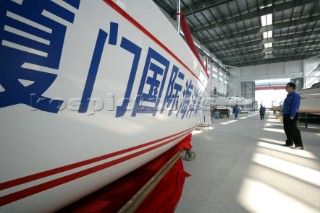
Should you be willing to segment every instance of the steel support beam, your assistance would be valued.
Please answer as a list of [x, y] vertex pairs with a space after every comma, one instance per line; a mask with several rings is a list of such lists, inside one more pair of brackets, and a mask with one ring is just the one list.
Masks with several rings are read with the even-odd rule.
[[[228, 52], [235, 52], [233, 51], [240, 52], [244, 52], [252, 50], [252, 48], [258, 48], [263, 47], [264, 43], [272, 42], [274, 47], [278, 45], [276, 43], [293, 39], [302, 38], [306, 38], [306, 39], [300, 40], [299, 43], [304, 42], [308, 44], [312, 43], [314, 39], [310, 41], [306, 40], [311, 35], [320, 35], [320, 30], [319, 28], [319, 30], [315, 30], [311, 32], [305, 33], [298, 33], [290, 35], [280, 36], [274, 38], [268, 39], [258, 39], [252, 42], [237, 44], [224, 47], [223, 49], [218, 51], [217, 49], [209, 48], [209, 51], [215, 54], [216, 55], [224, 55]], [[320, 38], [320, 36], [319, 36], [319, 40]]]
[[320, 0], [300, 0], [298, 1], [292, 1], [274, 5], [270, 7], [267, 7], [250, 12], [245, 14], [241, 14], [232, 18], [207, 25], [208, 26], [199, 27], [191, 29], [191, 32], [208, 30], [213, 28], [222, 26], [224, 25], [233, 24], [237, 22], [243, 21], [269, 14], [278, 12], [292, 8], [304, 5], [309, 3], [313, 3], [318, 1]]
[[[226, 4], [230, 2], [232, 2], [235, 0], [208, 0], [198, 3], [194, 3], [190, 5], [191, 6], [183, 9], [182, 10], [182, 14], [183, 12], [184, 16], [188, 16], [195, 13], [201, 12], [205, 10], [210, 9], [217, 6], [224, 4]], [[174, 20], [176, 18], [175, 15], [176, 14], [171, 14], [171, 16]]]
[[[261, 55], [265, 56], [266, 54], [266, 52], [272, 51], [272, 55], [270, 56], [276, 57], [282, 54], [291, 54], [292, 50], [294, 50], [294, 52], [299, 51], [298, 53], [303, 53], [316, 52], [320, 51], [320, 47], [316, 47], [315, 49], [311, 50], [309, 50], [309, 47], [307, 47], [301, 46], [303, 47], [295, 48], [272, 48], [264, 49], [260, 51], [253, 51], [247, 54], [234, 54], [226, 55], [222, 58], [218, 58], [222, 61], [231, 60], [237, 59], [235, 58], [248, 58], [252, 60], [254, 60], [253, 56]], [[279, 52], [282, 51], [284, 52]], [[298, 44], [297, 45], [298, 47]]]
[[[168, 15], [172, 13], [171, 8], [166, 2], [167, 1], [154, 1], [158, 6], [168, 13]], [[170, 9], [168, 9], [169, 6]], [[175, 14], [176, 16], [176, 13]]]
[[[244, 57], [239, 58], [239, 57], [226, 58], [223, 60], [222, 60], [226, 65], [230, 65], [237, 66], [243, 63], [245, 63], [248, 65], [255, 65], [259, 61], [265, 60], [274, 61], [273, 63], [277, 62], [281, 62], [291, 58], [294, 57], [296, 61], [297, 60], [302, 59], [307, 57], [316, 55], [320, 53], [320, 49], [316, 50], [318, 51], [310, 51], [295, 53], [285, 53], [285, 56], [283, 53], [275, 54], [269, 56], [261, 55], [258, 57], [256, 57], [256, 60], [252, 60], [252, 56], [250, 57], [249, 55]], [[301, 56], [307, 56], [305, 57], [301, 58], [303, 57]]]
[[275, 58], [263, 59], [263, 58], [259, 60], [247, 62], [242, 60], [243, 61], [238, 60], [238, 62], [233, 60], [229, 63], [225, 62], [226, 66], [249, 66], [265, 64], [274, 63], [285, 62], [287, 61], [300, 60], [304, 59], [309, 58], [318, 54], [320, 54], [320, 50], [319, 52], [313, 52], [309, 54], [289, 56], [282, 57], [280, 58]]
[[236, 33], [218, 38], [216, 39], [211, 39], [203, 41], [203, 44], [206, 45], [213, 43], [222, 42], [227, 40], [240, 38], [248, 36], [256, 35], [260, 35], [264, 32], [270, 31], [274, 31], [279, 29], [288, 28], [286, 27], [296, 26], [308, 23], [313, 21], [317, 21], [320, 20], [320, 15], [318, 15], [311, 18], [305, 18], [297, 20], [289, 21], [281, 23], [271, 25], [262, 27], [258, 27], [254, 29], [237, 33]]

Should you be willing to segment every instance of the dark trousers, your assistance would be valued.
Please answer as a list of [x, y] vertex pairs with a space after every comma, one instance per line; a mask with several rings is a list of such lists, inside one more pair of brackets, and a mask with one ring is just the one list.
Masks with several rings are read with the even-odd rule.
[[286, 145], [291, 146], [292, 146], [294, 143], [296, 147], [303, 147], [300, 131], [297, 126], [298, 115], [297, 113], [293, 120], [290, 119], [290, 115], [285, 115], [284, 113], [283, 118], [283, 120], [284, 130], [287, 138], [286, 143]]
[[261, 120], [264, 120], [264, 113], [260, 113], [260, 116]]

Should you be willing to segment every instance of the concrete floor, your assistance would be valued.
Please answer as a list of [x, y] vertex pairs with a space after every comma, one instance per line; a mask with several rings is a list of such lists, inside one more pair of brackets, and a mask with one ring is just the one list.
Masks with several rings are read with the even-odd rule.
[[310, 125], [307, 130], [301, 125], [300, 129], [305, 150], [292, 150], [286, 147], [280, 146], [286, 139], [281, 121], [275, 119], [274, 115], [270, 111], [266, 116], [265, 120], [261, 121], [257, 113], [241, 114], [237, 122], [233, 118], [227, 119], [214, 120], [209, 130], [195, 132], [192, 143], [196, 156], [194, 161], [184, 161], [185, 170], [192, 175], [186, 179], [182, 196], [175, 213], [246, 213], [250, 212], [281, 213], [320, 213], [320, 125]]

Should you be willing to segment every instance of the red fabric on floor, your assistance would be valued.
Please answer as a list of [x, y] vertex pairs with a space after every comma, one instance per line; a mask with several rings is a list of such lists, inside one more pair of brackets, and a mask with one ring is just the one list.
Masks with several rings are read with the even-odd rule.
[[144, 213], [149, 212], [156, 213], [167, 213], [174, 212], [176, 206], [181, 196], [186, 174], [184, 171], [182, 162], [181, 157], [177, 162], [172, 168], [158, 184], [156, 188], [152, 191], [135, 212], [138, 213]]
[[[116, 212], [138, 191], [149, 181], [151, 177], [165, 165], [177, 152], [182, 150], [185, 148], [191, 148], [190, 142], [192, 135], [190, 134], [180, 143], [165, 153], [148, 163], [134, 171], [112, 183], [107, 186], [68, 206], [57, 212], [63, 212], [86, 213], [93, 212], [97, 213], [104, 212]], [[142, 203], [136, 211], [137, 213], [144, 212], [173, 212], [181, 196], [185, 178], [190, 174], [185, 173], [184, 170], [181, 158], [180, 158]]]

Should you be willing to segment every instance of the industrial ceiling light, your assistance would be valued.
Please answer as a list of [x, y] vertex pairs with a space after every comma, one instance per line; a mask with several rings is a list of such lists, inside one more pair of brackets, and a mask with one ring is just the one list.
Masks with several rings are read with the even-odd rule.
[[272, 6], [272, 3], [271, 3], [267, 5], [263, 5], [258, 8], [262, 9], [263, 9], [263, 8]]

